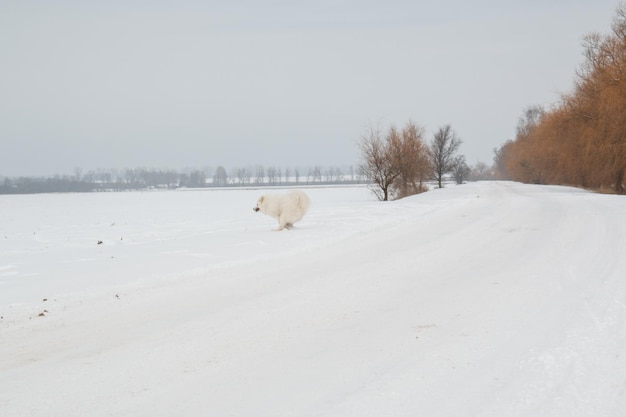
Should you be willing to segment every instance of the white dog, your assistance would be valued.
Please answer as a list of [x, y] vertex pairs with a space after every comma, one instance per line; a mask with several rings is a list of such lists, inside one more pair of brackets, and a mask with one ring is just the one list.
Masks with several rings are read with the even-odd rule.
[[253, 209], [256, 212], [260, 211], [278, 220], [279, 226], [275, 231], [279, 231], [285, 228], [289, 229], [304, 216], [310, 205], [310, 201], [307, 195], [303, 191], [295, 190], [284, 194], [271, 194], [263, 195], [258, 199], [257, 204]]

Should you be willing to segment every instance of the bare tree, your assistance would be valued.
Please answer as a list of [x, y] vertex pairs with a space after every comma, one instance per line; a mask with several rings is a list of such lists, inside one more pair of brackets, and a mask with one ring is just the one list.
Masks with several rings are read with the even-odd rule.
[[324, 174], [326, 178], [326, 182], [332, 183], [340, 181], [342, 174], [341, 169], [337, 167], [332, 167], [332, 166], [325, 169]]
[[387, 146], [387, 142], [381, 137], [380, 130], [371, 126], [369, 132], [361, 138], [359, 145], [363, 161], [359, 167], [361, 174], [365, 176], [373, 185], [372, 190], [379, 200], [388, 202], [390, 194], [390, 189], [393, 183], [400, 174], [394, 165], [390, 146]]
[[315, 167], [310, 168], [308, 176], [309, 178], [309, 182], [321, 182], [322, 180], [322, 172], [320, 166], [313, 166]]
[[290, 176], [291, 174], [290, 169], [288, 166], [285, 170], [284, 178], [284, 182], [287, 184], [290, 180]]
[[251, 175], [249, 171], [245, 168], [238, 168], [236, 173], [238, 180], [239, 184], [241, 185], [250, 183]]
[[189, 185], [192, 187], [204, 187], [206, 184], [206, 178], [203, 170], [194, 170], [190, 173], [189, 178]]
[[469, 179], [474, 181], [487, 180], [492, 180], [495, 178], [494, 171], [494, 167], [489, 167], [486, 163], [479, 161], [470, 169], [470, 174]]
[[216, 186], [226, 186], [228, 182], [228, 176], [226, 170], [223, 166], [218, 166], [218, 167], [213, 177], [213, 185]]
[[444, 175], [451, 172], [454, 167], [456, 153], [462, 142], [456, 135], [450, 125], [445, 125], [438, 130], [435, 134], [429, 150], [434, 179], [438, 182], [438, 188], [443, 188], [443, 179]]
[[261, 184], [264, 182], [265, 174], [265, 170], [263, 166], [259, 165], [256, 170], [256, 183]]
[[469, 176], [471, 171], [469, 167], [466, 162], [465, 157], [461, 155], [462, 156], [457, 156], [454, 160], [452, 172], [453, 175], [457, 184], [463, 184], [467, 180]]
[[543, 107], [538, 105], [528, 107], [525, 111], [523, 115], [519, 118], [517, 127], [516, 132], [518, 137], [522, 138], [526, 138], [530, 136], [533, 132], [536, 127], [540, 124], [542, 119], [546, 113]]
[[83, 171], [81, 167], [75, 167], [74, 170], [74, 176], [76, 181], [81, 181], [82, 179], [82, 173]]
[[270, 166], [266, 171], [268, 182], [272, 185], [276, 185], [280, 177], [279, 172], [276, 167], [272, 166]]
[[499, 147], [493, 149], [494, 155], [494, 161], [495, 173], [494, 175], [496, 179], [505, 180], [509, 180], [513, 177], [508, 173], [507, 162], [509, 158], [510, 149], [514, 143], [512, 140], [509, 140]]

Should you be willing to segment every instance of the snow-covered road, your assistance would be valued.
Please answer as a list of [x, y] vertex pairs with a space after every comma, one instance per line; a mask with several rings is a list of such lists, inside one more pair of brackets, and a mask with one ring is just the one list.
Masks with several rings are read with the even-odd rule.
[[251, 212], [258, 190], [27, 196], [2, 196], [3, 254], [0, 263], [0, 416], [170, 416], [175, 415], [256, 416], [622, 416], [626, 399], [626, 199], [561, 187], [535, 186], [504, 182], [483, 182], [436, 190], [396, 202], [376, 203], [363, 188], [307, 190], [315, 205], [294, 231], [270, 232], [274, 221]]

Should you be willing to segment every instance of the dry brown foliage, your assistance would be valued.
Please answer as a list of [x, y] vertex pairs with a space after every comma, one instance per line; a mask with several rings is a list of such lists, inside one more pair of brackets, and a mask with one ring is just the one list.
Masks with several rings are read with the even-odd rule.
[[626, 166], [626, 7], [618, 6], [609, 35], [591, 34], [584, 37], [585, 61], [579, 70], [573, 91], [561, 98], [560, 102], [554, 109], [543, 112], [536, 118], [527, 117], [518, 132], [515, 140], [506, 143], [496, 151], [496, 164], [500, 177], [529, 183], [564, 184], [600, 190], [610, 189], [619, 194], [625, 194]]
[[391, 199], [395, 199], [418, 193], [426, 190], [424, 183], [427, 179], [430, 169], [426, 146], [423, 139], [424, 130], [411, 121], [400, 131], [392, 126], [383, 137], [379, 129], [370, 128], [369, 133], [362, 137], [359, 144], [363, 160], [360, 166], [361, 173], [368, 177], [372, 183], [374, 192], [379, 199], [385, 201]]

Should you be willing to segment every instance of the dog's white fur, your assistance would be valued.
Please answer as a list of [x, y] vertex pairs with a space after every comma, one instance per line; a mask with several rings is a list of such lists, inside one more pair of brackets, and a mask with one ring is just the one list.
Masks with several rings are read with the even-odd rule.
[[252, 209], [257, 212], [260, 211], [278, 220], [279, 226], [275, 231], [292, 228], [294, 224], [304, 216], [310, 205], [310, 201], [307, 195], [303, 191], [295, 190], [284, 194], [269, 194], [263, 195], [257, 200], [257, 205]]

